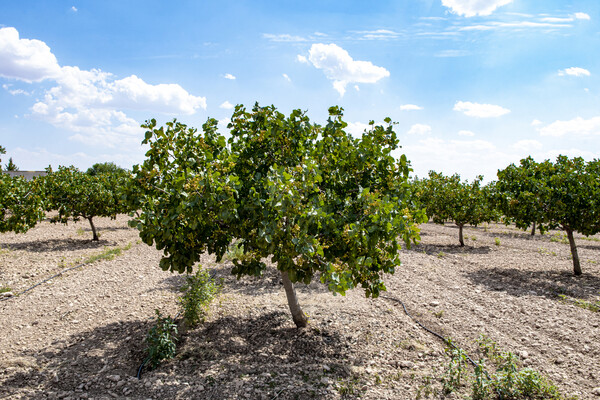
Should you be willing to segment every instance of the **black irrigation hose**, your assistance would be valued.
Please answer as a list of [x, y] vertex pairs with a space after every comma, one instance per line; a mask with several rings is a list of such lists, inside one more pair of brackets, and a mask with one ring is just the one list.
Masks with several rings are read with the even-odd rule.
[[150, 359], [148, 356], [142, 363], [139, 367], [138, 369], [137, 376], [136, 376], [138, 380], [141, 379], [141, 373], [144, 366]]
[[42, 284], [51, 280], [71, 270], [75, 269], [80, 268], [88, 264], [88, 263], [85, 262], [75, 266], [65, 269], [54, 275], [38, 283], [19, 293], [14, 296], [1, 298], [0, 301], [4, 301], [15, 298], [29, 291], [38, 286], [42, 285]]
[[[416, 323], [422, 328], [426, 331], [440, 339], [447, 345], [457, 350], [462, 350], [449, 340], [438, 333], [431, 330], [422, 324], [409, 313], [406, 307], [403, 302], [399, 299], [393, 297], [387, 296], [380, 296], [383, 298], [394, 301], [402, 305], [405, 313]], [[465, 352], [463, 351], [466, 358], [472, 365], [475, 369], [477, 367], [477, 363]], [[503, 399], [501, 392], [497, 390], [498, 395], [500, 400], [504, 400]], [[484, 369], [487, 379], [491, 381], [491, 379], [487, 371]]]

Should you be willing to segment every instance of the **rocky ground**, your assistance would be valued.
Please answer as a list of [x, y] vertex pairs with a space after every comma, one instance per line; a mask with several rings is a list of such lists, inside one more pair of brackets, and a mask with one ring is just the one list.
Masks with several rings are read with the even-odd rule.
[[[173, 316], [178, 313], [177, 299], [184, 277], [159, 270], [160, 252], [141, 243], [136, 231], [127, 227], [125, 215], [116, 220], [98, 219], [100, 242], [93, 242], [87, 221], [60, 226], [43, 222], [24, 235], [0, 234], [0, 289], [17, 294], [64, 269], [81, 265], [19, 296], [3, 297], [0, 302], [0, 398], [19, 398], [246, 399], [334, 399], [343, 398], [390, 399], [444, 398], [440, 381], [449, 362], [443, 342], [417, 325], [404, 311], [399, 299], [419, 322], [455, 342], [475, 358], [480, 357], [475, 340], [483, 333], [501, 349], [519, 354], [523, 364], [545, 374], [565, 394], [584, 399], [600, 398], [600, 313], [578, 306], [575, 301], [592, 303], [600, 300], [600, 237], [577, 237], [584, 276], [573, 278], [569, 246], [560, 232], [536, 236], [501, 225], [465, 229], [466, 247], [459, 247], [456, 226], [422, 225], [422, 244], [402, 252], [403, 265], [387, 280], [388, 292], [378, 299], [366, 299], [359, 289], [344, 296], [332, 296], [319, 284], [298, 287], [300, 301], [311, 321], [307, 329], [297, 330], [291, 321], [279, 275], [272, 269], [261, 279], [233, 279], [228, 261], [218, 264], [208, 257], [202, 262], [215, 277], [225, 279], [222, 292], [212, 305], [207, 322], [181, 337], [176, 358], [136, 377], [140, 365], [146, 356], [144, 339], [153, 322], [154, 309]], [[470, 395], [466, 386], [446, 398], [461, 398]], [[113, 248], [114, 259], [106, 259]]]

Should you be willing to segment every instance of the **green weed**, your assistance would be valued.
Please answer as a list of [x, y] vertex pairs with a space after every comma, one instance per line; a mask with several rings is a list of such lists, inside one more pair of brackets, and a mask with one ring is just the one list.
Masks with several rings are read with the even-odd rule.
[[[521, 368], [520, 361], [517, 356], [510, 352], [501, 352], [496, 343], [491, 340], [484, 335], [480, 335], [477, 341], [482, 358], [476, 365], [472, 374], [468, 374], [466, 354], [460, 349], [452, 348], [450, 338], [445, 352], [451, 357], [445, 374], [442, 378], [444, 393], [448, 394], [467, 384], [471, 387], [471, 398], [477, 400], [494, 399], [500, 396], [505, 399], [527, 399], [564, 400], [568, 398], [563, 396], [552, 382], [538, 372], [528, 368]], [[491, 363], [493, 372], [488, 373], [486, 367], [487, 360]]]
[[589, 301], [581, 299], [571, 298], [563, 294], [558, 294], [558, 296], [563, 302], [567, 302], [573, 304], [578, 307], [594, 312], [600, 312], [600, 300], [594, 301]]
[[169, 316], [163, 317], [158, 309], [156, 309], [156, 323], [150, 330], [146, 338], [147, 347], [149, 362], [152, 368], [155, 368], [162, 360], [174, 358], [176, 351], [177, 332], [177, 327], [173, 319]]
[[131, 242], [126, 245], [127, 246], [121, 247], [107, 248], [103, 251], [101, 253], [90, 256], [84, 259], [83, 263], [88, 264], [93, 263], [100, 260], [113, 260], [117, 256], [121, 255], [123, 250], [129, 250], [132, 246]]
[[558, 242], [566, 244], [569, 243], [568, 239], [566, 234], [562, 233], [556, 233], [552, 235], [550, 239], [551, 242]]
[[500, 246], [501, 243], [499, 238], [495, 237], [497, 238], [494, 239], [495, 243], [496, 246]]
[[186, 283], [182, 288], [183, 295], [179, 299], [179, 303], [183, 310], [183, 315], [185, 320], [188, 325], [193, 327], [204, 321], [208, 310], [209, 305], [218, 293], [222, 286], [214, 281], [207, 270], [200, 267], [195, 275], [188, 275], [186, 278]]

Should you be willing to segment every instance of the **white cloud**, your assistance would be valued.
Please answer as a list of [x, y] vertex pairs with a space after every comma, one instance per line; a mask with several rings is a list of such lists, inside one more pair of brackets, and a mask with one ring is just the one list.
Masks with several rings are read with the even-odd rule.
[[467, 56], [471, 54], [469, 51], [465, 50], [459, 50], [449, 49], [447, 50], [443, 50], [438, 52], [433, 55], [436, 57], [443, 58], [462, 57]]
[[442, 4], [450, 9], [454, 13], [465, 17], [482, 16], [489, 15], [499, 7], [506, 5], [512, 2], [512, 0], [442, 0]]
[[571, 24], [551, 22], [518, 21], [516, 22], [500, 22], [495, 21], [487, 23], [474, 25], [464, 26], [457, 29], [460, 31], [483, 31], [495, 29], [507, 28], [519, 30], [525, 28], [547, 28], [551, 29], [562, 28], [568, 28], [573, 26]]
[[22, 89], [11, 89], [12, 85], [10, 84], [4, 84], [3, 83], [2, 88], [9, 92], [12, 96], [23, 94], [21, 95], [26, 95], [28, 96], [32, 94]]
[[229, 118], [223, 118], [225, 119], [218, 120], [217, 128], [222, 131], [229, 131], [229, 129], [227, 127], [231, 121], [231, 119]]
[[600, 135], [600, 116], [599, 116], [588, 119], [584, 119], [579, 117], [566, 121], [562, 121], [558, 120], [546, 126], [539, 129], [540, 135], [542, 136], [561, 137], [567, 135], [579, 136], [596, 135]]
[[432, 130], [431, 126], [424, 124], [413, 124], [407, 132], [408, 135], [423, 135], [430, 134]]
[[71, 9], [73, 12], [77, 12], [79, 10], [74, 6], [72, 6]]
[[540, 20], [544, 22], [557, 23], [562, 23], [571, 22], [575, 19], [572, 17], [544, 17], [540, 19]]
[[27, 149], [19, 147], [11, 150], [11, 154], [14, 155], [15, 163], [23, 170], [43, 170], [51, 164], [55, 170], [60, 165], [66, 166], [73, 165], [81, 170], [85, 170], [95, 163], [102, 162], [113, 162], [122, 167], [130, 169], [132, 165], [140, 163], [145, 159], [144, 154], [148, 149], [145, 147], [139, 146], [136, 150], [127, 149], [127, 152], [115, 152], [91, 155], [84, 152], [79, 152], [67, 154], [60, 154], [51, 152], [43, 148], [39, 148]]
[[538, 126], [542, 124], [542, 122], [540, 120], [536, 119], [535, 119], [531, 122], [531, 126]]
[[298, 36], [296, 36], [288, 34], [268, 34], [266, 33], [262, 35], [263, 37], [264, 38], [274, 42], [304, 42], [308, 39]]
[[0, 28], [0, 76], [24, 81], [30, 83], [57, 77], [60, 73], [60, 68], [56, 58], [47, 45], [43, 42], [38, 40], [20, 39], [18, 31], [14, 28], [10, 27]]
[[542, 143], [536, 140], [521, 140], [519, 141], [518, 141], [512, 145], [513, 149], [524, 152], [528, 152], [536, 150], [540, 150], [543, 146]]
[[175, 114], [181, 113], [190, 115], [195, 113], [199, 108], [206, 109], [206, 98], [194, 96], [190, 94], [178, 84], [164, 84], [152, 85], [145, 82], [134, 74], [130, 76], [107, 84], [107, 95], [112, 96], [112, 100], [107, 102], [110, 105], [122, 108], [150, 111], [157, 111]]
[[586, 76], [590, 76], [592, 74], [588, 70], [583, 68], [577, 67], [571, 67], [563, 70], [559, 70], [558, 75], [561, 76], [568, 75], [578, 77]]
[[289, 82], [291, 82], [291, 79], [287, 74], [283, 73], [282, 75], [285, 80]]
[[226, 79], [231, 80], [235, 80], [236, 78], [235, 76], [229, 73], [228, 73], [223, 76]]
[[357, 61], [352, 58], [346, 50], [334, 44], [329, 45], [318, 43], [311, 46], [308, 59], [316, 68], [323, 70], [327, 78], [333, 81], [333, 86], [343, 97], [348, 83], [375, 83], [381, 79], [390, 75], [389, 71], [382, 67], [376, 66], [368, 61]]
[[302, 63], [306, 63], [308, 64], [309, 62], [307, 58], [308, 57], [306, 57], [302, 55], [297, 55], [297, 61], [298, 61]]
[[357, 91], [360, 91], [360, 87], [358, 85], [354, 85], [354, 89]]
[[399, 107], [401, 111], [421, 110], [424, 108], [417, 105], [411, 104], [404, 104]]
[[[52, 80], [57, 84], [45, 91], [42, 98], [36, 100], [31, 109], [31, 116], [74, 133], [70, 139], [95, 146], [114, 147], [139, 147], [143, 132], [139, 126], [139, 122], [127, 116], [123, 110], [141, 110], [159, 113], [184, 114], [194, 114], [199, 108], [206, 109], [206, 98], [192, 95], [177, 84], [148, 84], [134, 74], [122, 79], [117, 79], [111, 74], [97, 69], [82, 70], [75, 66], [60, 67], [54, 55], [46, 44], [40, 40], [19, 39], [19, 34], [15, 28], [1, 28], [0, 33], [0, 75], [32, 83], [46, 79]], [[18, 89], [14, 94], [22, 93]]]
[[498, 105], [484, 104], [469, 102], [457, 101], [454, 106], [453, 110], [462, 112], [468, 116], [482, 118], [498, 117], [506, 114], [511, 111]]
[[458, 135], [460, 136], [464, 136], [471, 137], [475, 136], [475, 133], [471, 131], [467, 130], [459, 130]]
[[585, 13], [581, 12], [578, 12], [574, 14], [574, 17], [577, 19], [585, 20], [589, 20], [591, 19], [589, 15]]
[[230, 101], [225, 101], [218, 107], [220, 108], [229, 110], [234, 108], [234, 105], [229, 102]]
[[383, 39], [384, 40], [395, 39], [401, 36], [401, 34], [397, 32], [385, 29], [377, 29], [379, 30], [361, 31], [356, 31], [361, 36], [358, 38], [365, 40], [379, 40]]
[[362, 136], [365, 130], [367, 131], [371, 130], [371, 125], [365, 123], [359, 122], [347, 122], [348, 126], [344, 130], [353, 136], [358, 137]]
[[463, 179], [472, 179], [479, 174], [484, 175], [486, 182], [495, 179], [498, 168], [503, 168], [511, 162], [514, 162], [513, 157], [497, 149], [493, 143], [483, 140], [447, 140], [429, 136], [419, 138], [415, 143], [402, 143], [403, 147], [395, 152], [395, 156], [405, 153], [416, 173], [420, 177], [427, 176], [428, 171], [433, 170], [449, 175], [459, 173]]

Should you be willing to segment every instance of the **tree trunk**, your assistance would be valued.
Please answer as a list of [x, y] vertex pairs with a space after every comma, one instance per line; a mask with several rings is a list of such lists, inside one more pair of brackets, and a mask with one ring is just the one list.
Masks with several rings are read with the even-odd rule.
[[534, 221], [533, 224], [531, 225], [533, 225], [531, 233], [531, 236], [534, 236], [535, 234], [536, 228], [536, 224]]
[[98, 241], [99, 239], [98, 235], [94, 224], [93, 225], [92, 217], [89, 217], [87, 218], [90, 224], [93, 234], [93, 241]]
[[564, 229], [566, 230], [570, 245], [573, 260], [574, 274], [575, 275], [577, 276], [582, 274], [582, 272], [578, 255], [577, 249], [574, 238], [572, 229]]
[[462, 224], [458, 224], [459, 230], [459, 239], [460, 245], [461, 247], [465, 245], [464, 243], [463, 234], [463, 226]]
[[294, 322], [298, 328], [302, 328], [307, 326], [308, 320], [306, 316], [303, 312], [299, 304], [297, 296], [293, 284], [289, 278], [287, 272], [281, 270], [281, 275], [285, 290], [289, 306]]

